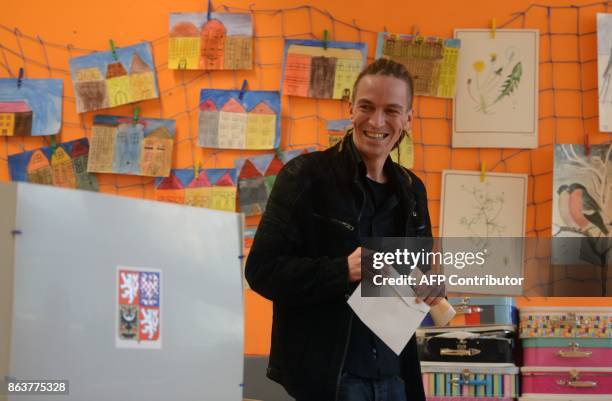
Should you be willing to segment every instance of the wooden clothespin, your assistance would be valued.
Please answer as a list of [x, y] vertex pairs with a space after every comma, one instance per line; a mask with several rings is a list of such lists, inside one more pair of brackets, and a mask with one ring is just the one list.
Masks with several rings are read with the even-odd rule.
[[139, 119], [140, 108], [137, 106], [136, 106], [133, 113], [132, 124], [135, 125], [138, 123]]
[[195, 163], [194, 166], [194, 175], [195, 179], [198, 179], [199, 177], [201, 166], [201, 162], [199, 158], [198, 158]]
[[55, 136], [56, 135], [51, 135], [50, 137], [50, 141], [51, 157], [54, 154], [57, 147]]
[[494, 39], [496, 38], [496, 20], [494, 17], [491, 22], [491, 38]]
[[24, 73], [24, 69], [23, 67], [19, 69], [19, 72], [17, 82], [17, 88], [20, 89], [22, 85], [23, 81]]
[[238, 96], [239, 100], [241, 100], [242, 102], [245, 93], [246, 91], [247, 86], [247, 82], [246, 78], [243, 82]]
[[485, 181], [486, 171], [486, 164], [483, 160], [483, 162], [481, 162], [480, 181], [480, 182], [484, 182]]
[[111, 39], [110, 38], [109, 43], [110, 45], [113, 58], [116, 61], [118, 61], [118, 57], [116, 52], [116, 48], [113, 40]]
[[324, 30], [324, 33], [323, 46], [326, 51], [328, 48], [328, 30]]
[[590, 141], [588, 133], [586, 133], [584, 142], [585, 154], [586, 157], [590, 156], [591, 151], [590, 146]]
[[207, 13], [207, 20], [208, 22], [211, 18], [211, 14], [213, 10], [212, 1], [210, 0], [208, 0]]

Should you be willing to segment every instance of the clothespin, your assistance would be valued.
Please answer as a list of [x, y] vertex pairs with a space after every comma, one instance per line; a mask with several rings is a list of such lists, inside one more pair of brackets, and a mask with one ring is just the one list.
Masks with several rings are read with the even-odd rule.
[[328, 48], [328, 31], [326, 30], [324, 30], [324, 35], [323, 46], [326, 51]]
[[212, 1], [210, 0], [208, 0], [207, 15], [207, 21], [211, 19], [211, 14], [213, 10]]
[[585, 135], [584, 145], [585, 151], [585, 155], [586, 157], [590, 156], [590, 141], [588, 133], [586, 134]]
[[480, 181], [480, 182], [484, 182], [485, 181], [486, 169], [486, 165], [484, 161], [482, 162], [481, 163]]
[[194, 166], [194, 175], [195, 179], [199, 178], [200, 171], [201, 167], [201, 162], [199, 158], [198, 158], [195, 163]]
[[137, 106], [134, 110], [133, 114], [132, 123], [134, 125], [136, 125], [138, 123], [139, 119], [140, 108]]
[[494, 17], [491, 22], [491, 38], [494, 39], [496, 38], [496, 20]]
[[51, 135], [50, 138], [50, 142], [51, 154], [52, 157], [57, 147], [56, 141], [55, 139], [55, 135]]
[[242, 84], [239, 94], [238, 98], [242, 101], [245, 93], [246, 92], [247, 84], [247, 80], [245, 79]]
[[19, 73], [17, 81], [17, 88], [20, 89], [23, 81], [24, 73], [24, 68], [20, 68], [19, 71]]
[[111, 49], [112, 55], [114, 60], [117, 61], [118, 59], [117, 53], [116, 52], [116, 48], [113, 40], [111, 39], [110, 38], [109, 42]]

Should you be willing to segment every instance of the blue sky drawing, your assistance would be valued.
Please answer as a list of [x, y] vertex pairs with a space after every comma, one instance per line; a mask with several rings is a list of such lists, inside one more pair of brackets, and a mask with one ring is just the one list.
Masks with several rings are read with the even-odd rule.
[[[76, 71], [85, 68], [98, 67], [102, 77], [105, 78], [106, 74], [107, 65], [115, 61], [110, 50], [105, 52], [98, 52], [73, 58], [69, 60], [72, 81], [76, 84]], [[148, 42], [143, 42], [139, 44], [126, 47], [116, 47], [116, 52], [118, 59], [123, 65], [128, 74], [130, 69], [133, 55], [136, 52], [140, 57], [151, 69], [154, 75], [156, 93], [158, 95], [155, 72], [155, 66], [153, 60], [150, 43]]]
[[42, 136], [58, 134], [61, 128], [62, 108], [62, 99], [63, 79], [23, 79], [21, 88], [17, 89], [17, 79], [9, 78], [0, 78], [0, 101], [15, 101], [26, 100], [33, 113], [32, 136]]
[[[213, 12], [211, 15], [211, 19], [217, 19], [221, 21], [226, 28], [228, 36], [238, 35], [251, 36], [253, 35], [253, 27], [250, 14], [246, 13], [217, 13]], [[180, 22], [191, 22], [200, 30], [207, 20], [207, 13], [171, 13], [170, 16], [170, 31], [174, 25]]]
[[[201, 169], [199, 174], [206, 174], [207, 178], [213, 187], [221, 177], [227, 173], [229, 173], [234, 185], [236, 185], [237, 173], [236, 169], [230, 168], [215, 168], [211, 169]], [[170, 174], [174, 174], [181, 182], [185, 188], [193, 181], [194, 177], [194, 169], [172, 169]], [[165, 178], [163, 177], [157, 177], [155, 184], [157, 188]]]
[[[145, 137], [159, 127], [163, 125], [168, 129], [171, 138], [174, 138], [176, 124], [175, 120], [167, 119], [143, 118], [139, 118], [138, 122], [144, 122], [145, 124], [144, 133]], [[93, 124], [106, 125], [112, 125], [116, 126], [120, 124], [131, 124], [133, 117], [131, 116], [102, 115], [95, 115], [94, 118]]]
[[327, 130], [330, 131], [340, 131], [345, 132], [346, 128], [352, 125], [352, 121], [349, 119], [339, 119], [337, 120], [328, 120], [326, 126]]

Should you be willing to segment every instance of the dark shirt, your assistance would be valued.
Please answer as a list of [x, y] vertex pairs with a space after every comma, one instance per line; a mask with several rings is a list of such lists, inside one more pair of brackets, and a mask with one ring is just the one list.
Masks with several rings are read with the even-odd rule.
[[[355, 315], [352, 322], [349, 346], [345, 362], [345, 371], [364, 378], [377, 379], [400, 374], [400, 358], [385, 344]], [[388, 237], [401, 236], [401, 212], [397, 197], [390, 183], [381, 184], [364, 177], [362, 183], [366, 196], [364, 208], [359, 225], [360, 238], [377, 237]]]

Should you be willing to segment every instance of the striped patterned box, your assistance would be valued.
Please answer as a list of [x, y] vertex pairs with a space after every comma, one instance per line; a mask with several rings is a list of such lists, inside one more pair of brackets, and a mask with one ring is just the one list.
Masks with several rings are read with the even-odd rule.
[[520, 338], [545, 337], [563, 337], [586, 338], [612, 338], [612, 308], [608, 307], [536, 307], [532, 308], [524, 308], [520, 310]]
[[[518, 319], [518, 313], [514, 299], [511, 297], [471, 297], [455, 298], [451, 297], [448, 300], [452, 305], [456, 312], [455, 317], [450, 321], [449, 326], [464, 326], [487, 325], [491, 324], [500, 325], [517, 325]], [[430, 315], [427, 315], [420, 327], [429, 327], [434, 326], [433, 320]]]
[[458, 363], [436, 362], [421, 362], [423, 381], [426, 397], [463, 397], [487, 397], [510, 398], [518, 397], [519, 392], [519, 384], [518, 369], [514, 364], [492, 363]]

